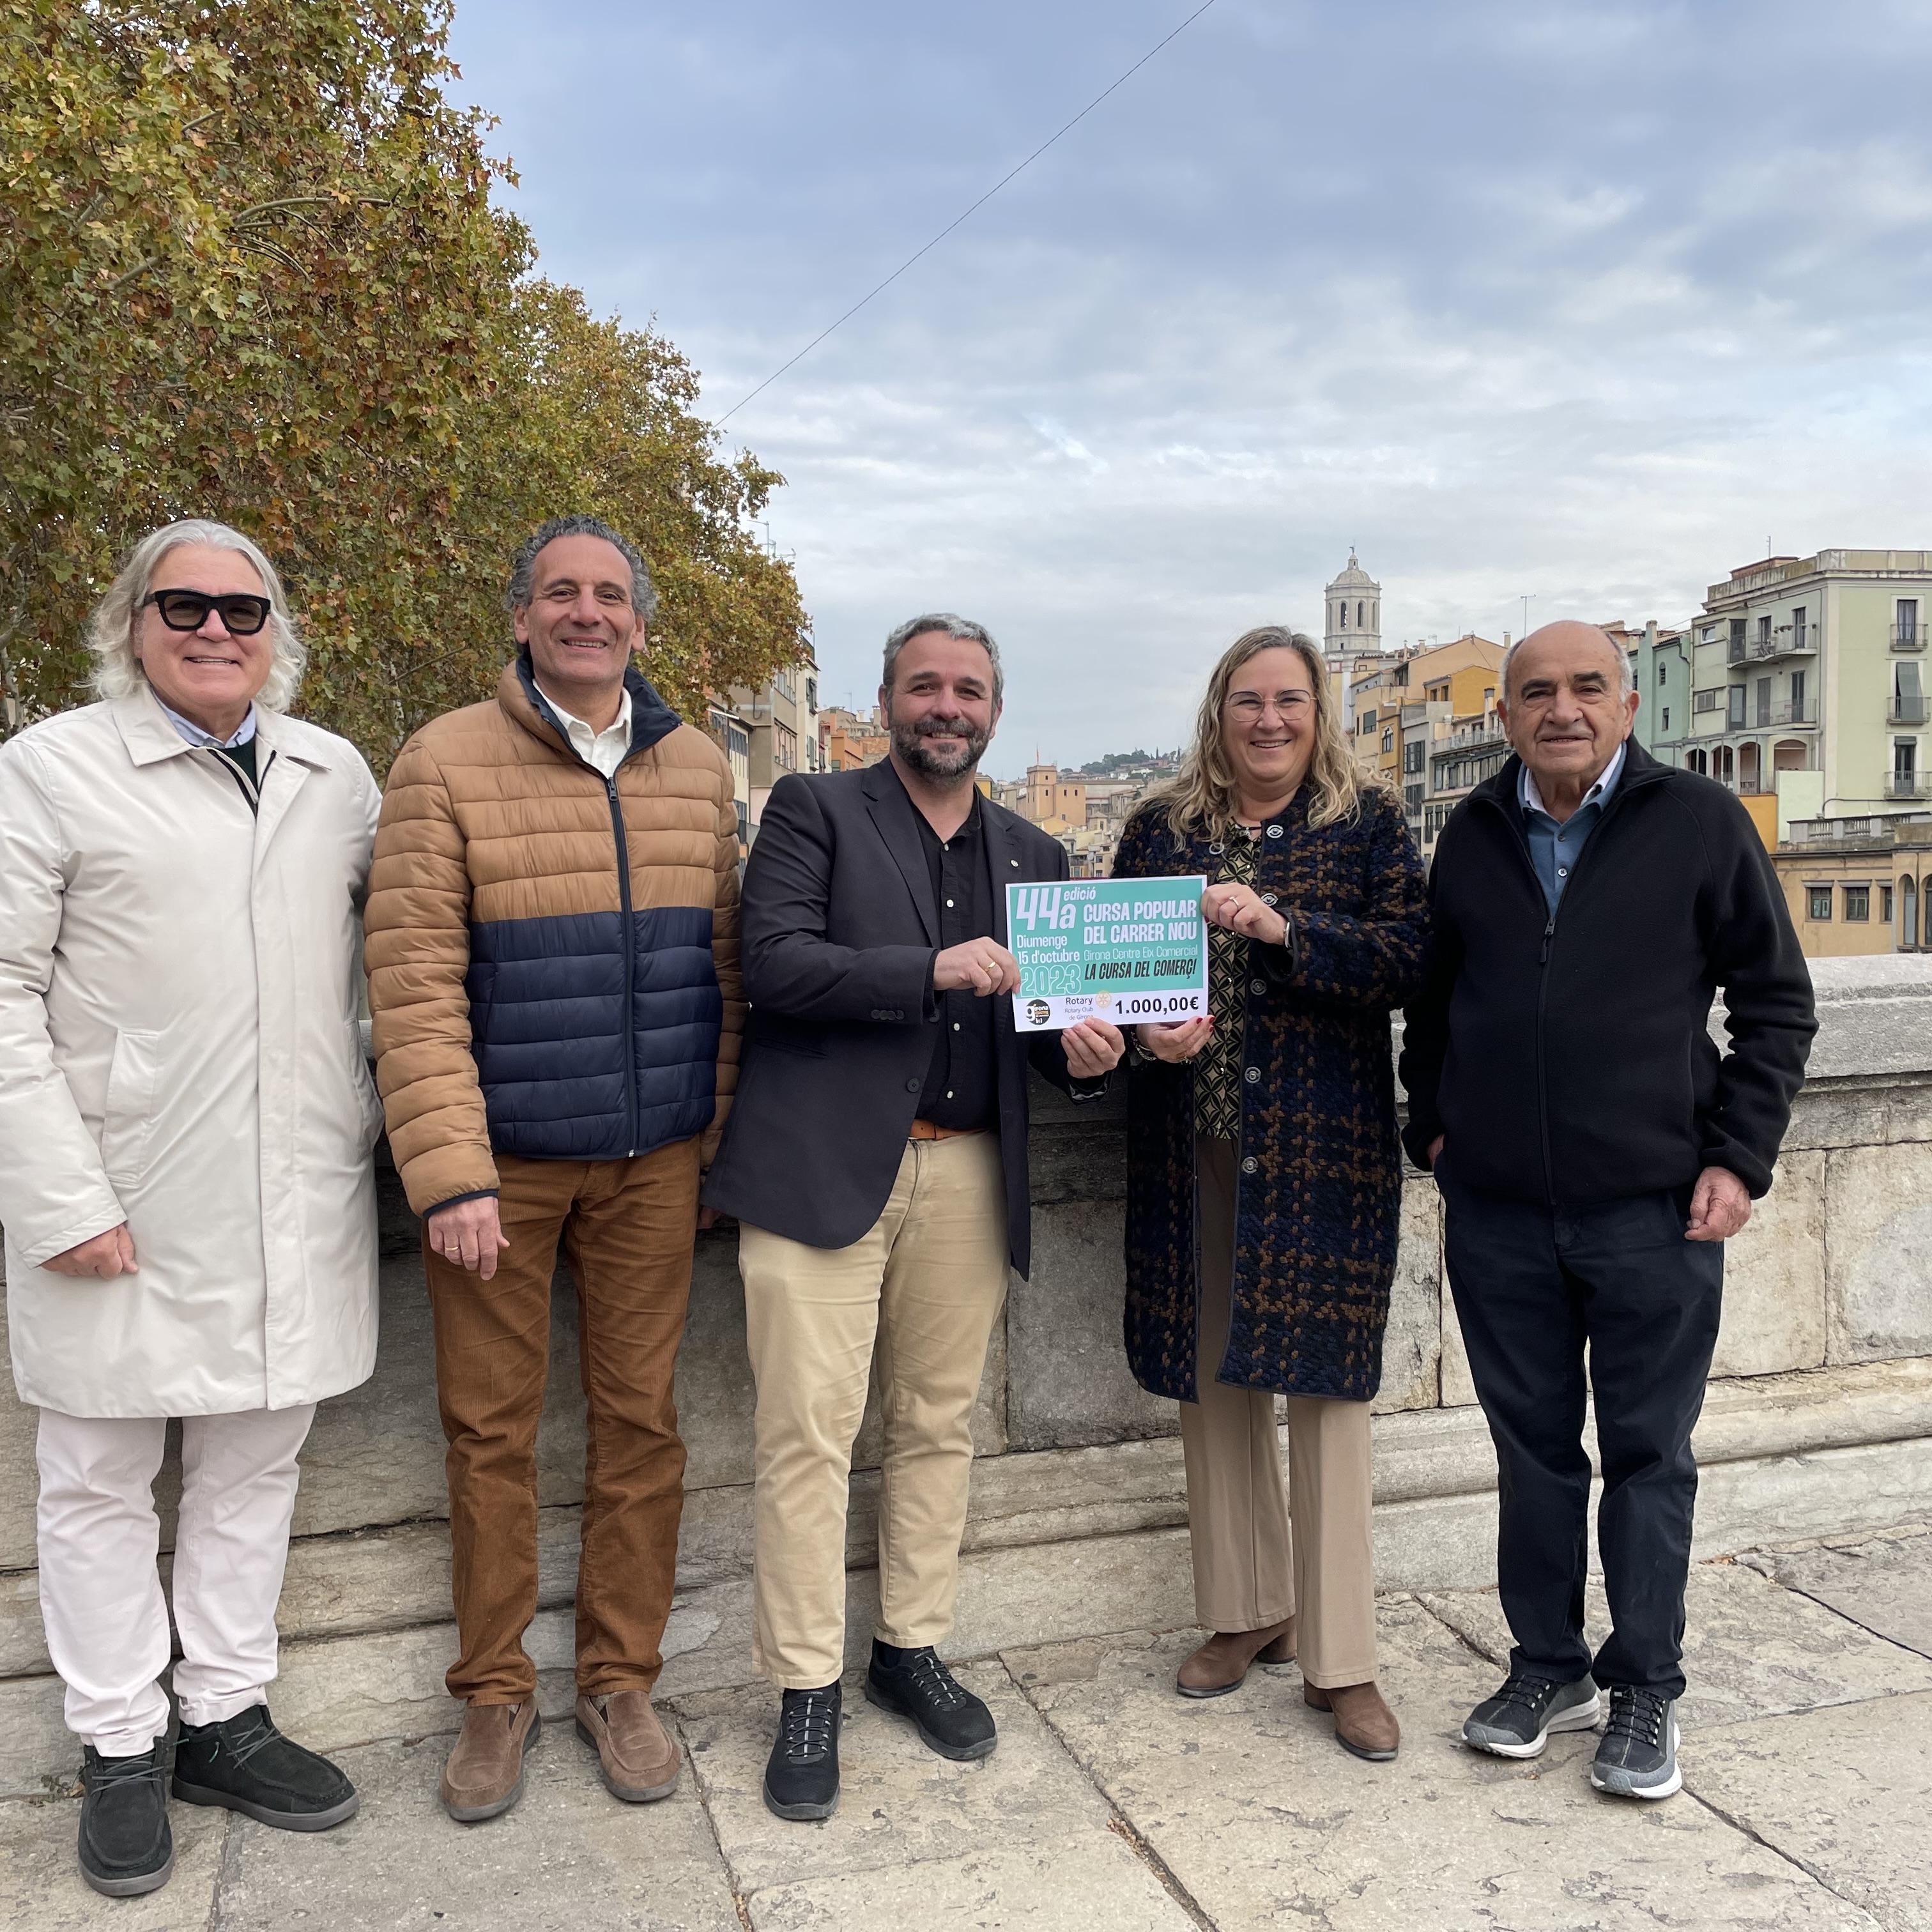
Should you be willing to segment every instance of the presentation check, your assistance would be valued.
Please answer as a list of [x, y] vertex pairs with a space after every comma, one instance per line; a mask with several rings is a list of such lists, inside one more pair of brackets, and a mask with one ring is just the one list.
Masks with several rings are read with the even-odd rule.
[[1188, 1019], [1207, 1013], [1208, 937], [1199, 908], [1207, 879], [1193, 877], [1006, 886], [1009, 946], [1020, 968], [1020, 988], [1013, 996], [1016, 1024], [1021, 1031], [1064, 1029], [1090, 1017], [1120, 1025]]

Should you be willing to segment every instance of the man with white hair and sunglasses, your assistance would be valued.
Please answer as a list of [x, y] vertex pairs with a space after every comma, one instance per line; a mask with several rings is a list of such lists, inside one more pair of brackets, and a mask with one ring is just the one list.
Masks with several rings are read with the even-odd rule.
[[38, 1580], [48, 1648], [85, 1752], [79, 1862], [88, 1884], [114, 1897], [154, 1891], [169, 1877], [169, 1613], [156, 1564], [161, 1532], [152, 1494], [170, 1417], [182, 1419], [182, 1490], [173, 1550], [172, 1607], [182, 1654], [172, 1675], [182, 1725], [172, 1760], [173, 1796], [291, 1830], [322, 1831], [353, 1814], [358, 1794], [333, 1764], [280, 1736], [266, 1704], [301, 1449], [319, 1402], [368, 1378], [376, 1348], [376, 1245], [371, 1160], [380, 1116], [356, 1024], [360, 923], [380, 794], [364, 760], [346, 740], [285, 716], [303, 658], [273, 566], [244, 535], [199, 519], [166, 526], [139, 543], [93, 616], [97, 703], [37, 722], [0, 747], [0, 1186], [13, 1369], [21, 1400], [39, 1407]]

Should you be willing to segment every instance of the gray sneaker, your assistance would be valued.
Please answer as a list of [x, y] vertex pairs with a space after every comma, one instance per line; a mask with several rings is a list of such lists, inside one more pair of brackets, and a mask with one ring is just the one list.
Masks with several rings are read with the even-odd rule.
[[1591, 1768], [1591, 1782], [1597, 1790], [1613, 1795], [1652, 1800], [1666, 1798], [1678, 1791], [1683, 1782], [1676, 1756], [1680, 1733], [1675, 1715], [1675, 1702], [1648, 1689], [1615, 1684], [1610, 1691], [1610, 1716]]
[[1496, 1694], [1478, 1706], [1465, 1723], [1462, 1733], [1464, 1742], [1474, 1748], [1502, 1756], [1520, 1760], [1541, 1755], [1552, 1732], [1592, 1729], [1600, 1719], [1602, 1707], [1596, 1684], [1588, 1675], [1567, 1684], [1534, 1676], [1514, 1672]]

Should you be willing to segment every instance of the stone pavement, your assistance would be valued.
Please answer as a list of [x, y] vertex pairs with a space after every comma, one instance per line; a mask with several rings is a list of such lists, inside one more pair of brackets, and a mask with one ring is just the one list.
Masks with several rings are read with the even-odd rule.
[[0, 1924], [10, 1928], [415, 1932], [920, 1932], [925, 1927], [1153, 1932], [1306, 1927], [1312, 1932], [1611, 1932], [1660, 1927], [1932, 1932], [1932, 1526], [1756, 1553], [1695, 1570], [1689, 1603], [1684, 1794], [1654, 1807], [1604, 1799], [1587, 1786], [1589, 1736], [1559, 1738], [1542, 1760], [1522, 1766], [1468, 1754], [1454, 1741], [1463, 1714], [1494, 1686], [1507, 1640], [1492, 1594], [1393, 1596], [1382, 1603], [1383, 1682], [1406, 1726], [1400, 1760], [1373, 1766], [1347, 1756], [1303, 1701], [1294, 1667], [1258, 1671], [1233, 1696], [1202, 1703], [1176, 1698], [1171, 1676], [1194, 1632], [1137, 1633], [1001, 1651], [960, 1671], [997, 1713], [1001, 1747], [979, 1765], [946, 1763], [849, 1686], [842, 1809], [825, 1826], [784, 1825], [764, 1811], [758, 1790], [773, 1708], [763, 1688], [712, 1691], [671, 1705], [690, 1769], [670, 1801], [632, 1810], [609, 1798], [568, 1725], [554, 1726], [532, 1756], [526, 1798], [508, 1817], [474, 1828], [449, 1824], [435, 1802], [443, 1738], [374, 1743], [340, 1754], [364, 1795], [357, 1820], [314, 1839], [177, 1805], [178, 1868], [170, 1886], [142, 1900], [98, 1900], [74, 1872], [72, 1798], [0, 1804]]

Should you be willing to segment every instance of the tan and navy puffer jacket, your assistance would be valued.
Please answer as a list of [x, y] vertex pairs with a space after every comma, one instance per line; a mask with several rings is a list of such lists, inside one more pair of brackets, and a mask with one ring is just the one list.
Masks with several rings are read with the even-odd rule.
[[710, 738], [682, 722], [634, 669], [626, 674], [632, 704], [632, 747], [611, 781], [581, 759], [535, 686], [526, 654], [505, 669], [496, 699], [437, 718], [409, 740], [391, 773], [376, 838], [364, 924], [377, 1070], [393, 1154], [412, 1208], [418, 1214], [497, 1188], [495, 1155], [578, 1160], [620, 1159], [702, 1132], [708, 1154], [729, 1108], [746, 1009], [739, 970], [736, 816], [729, 764]]

